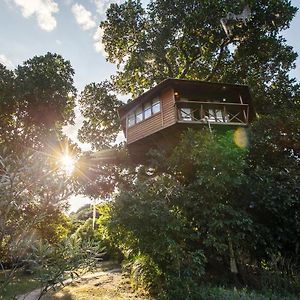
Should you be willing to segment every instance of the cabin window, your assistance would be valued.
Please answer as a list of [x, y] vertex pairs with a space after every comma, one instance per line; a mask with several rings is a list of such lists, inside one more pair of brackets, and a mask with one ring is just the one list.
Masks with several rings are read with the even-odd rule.
[[154, 99], [152, 102], [152, 114], [154, 114], [160, 112], [160, 100], [158, 99]]
[[135, 114], [133, 113], [129, 115], [128, 118], [128, 127], [130, 127], [134, 125], [135, 123]]
[[135, 111], [135, 112], [128, 115], [127, 120], [128, 127], [131, 127], [136, 124], [146, 119], [159, 112], [160, 112], [160, 100], [157, 98], [153, 100], [145, 103], [144, 105], [138, 107]]
[[138, 123], [142, 121], [143, 119], [143, 111], [142, 107], [141, 107], [137, 109], [135, 113], [136, 115], [136, 123]]
[[151, 108], [152, 106], [151, 107], [151, 102], [149, 102], [145, 104], [144, 107], [144, 119], [145, 119], [149, 118], [152, 114]]

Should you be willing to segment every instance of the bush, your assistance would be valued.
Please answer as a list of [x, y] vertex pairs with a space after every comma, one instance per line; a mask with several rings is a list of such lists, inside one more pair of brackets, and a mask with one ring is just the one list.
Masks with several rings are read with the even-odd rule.
[[[255, 160], [250, 150], [246, 147], [247, 143], [236, 143], [238, 133], [230, 131], [219, 135], [205, 130], [196, 132], [189, 130], [182, 137], [181, 141], [169, 156], [153, 152], [152, 167], [140, 166], [136, 168], [135, 176], [130, 174], [129, 179], [124, 181], [124, 186], [119, 188], [108, 210], [99, 218], [101, 235], [123, 252], [125, 257], [132, 260], [134, 284], [140, 284], [159, 294], [162, 299], [199, 299], [199, 287], [203, 281], [214, 276], [229, 283], [248, 284], [241, 272], [246, 265], [252, 265], [260, 269], [260, 262], [264, 260], [269, 261], [273, 249], [283, 254], [291, 245], [274, 239], [278, 232], [272, 232], [275, 221], [281, 219], [280, 208], [284, 208], [293, 214], [291, 207], [298, 205], [296, 193], [293, 194], [291, 206], [287, 203], [281, 203], [281, 193], [286, 194], [286, 180], [281, 184], [279, 197], [271, 188], [282, 178], [273, 173], [268, 177], [256, 177], [257, 170], [254, 166]], [[262, 191], [265, 187], [271, 205], [267, 208], [273, 211], [272, 223], [268, 223], [269, 219], [254, 207], [259, 204], [257, 191], [250, 190], [258, 184]], [[289, 227], [280, 229], [280, 237], [284, 238], [282, 234], [297, 231], [296, 226], [283, 217]], [[243, 132], [243, 138], [247, 139], [248, 133], [240, 128], [237, 132]], [[203, 276], [207, 270], [210, 274], [205, 279]], [[286, 178], [291, 175], [285, 172]], [[296, 167], [293, 160], [292, 167]]]
[[41, 290], [40, 297], [52, 289], [64, 284], [64, 280], [69, 279], [67, 278], [73, 279], [80, 276], [80, 272], [85, 272], [95, 267], [103, 254], [104, 249], [89, 242], [79, 242], [79, 240], [74, 238], [70, 238], [54, 246], [44, 241], [37, 241], [32, 245], [30, 254], [28, 256], [25, 261], [27, 268], [27, 272], [31, 272], [35, 280], [39, 282]]

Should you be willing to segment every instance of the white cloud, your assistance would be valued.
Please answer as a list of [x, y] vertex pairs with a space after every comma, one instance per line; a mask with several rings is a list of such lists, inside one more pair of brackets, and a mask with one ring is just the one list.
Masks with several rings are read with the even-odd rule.
[[125, 1], [119, 0], [94, 0], [95, 6], [96, 4], [98, 14], [102, 16], [105, 15], [106, 11], [112, 3], [116, 3], [119, 4]]
[[33, 14], [36, 18], [38, 24], [41, 29], [47, 31], [52, 31], [57, 25], [56, 19], [53, 15], [53, 14], [58, 12], [59, 10], [58, 5], [55, 1], [51, 0], [13, 0], [15, 4], [19, 7], [20, 7], [23, 17], [28, 18], [32, 16]]
[[63, 2], [66, 6], [70, 6], [71, 5], [73, 1], [71, 0], [63, 0]]
[[98, 27], [94, 35], [93, 36], [94, 41], [94, 45], [96, 52], [101, 53], [105, 58], [107, 55], [106, 51], [105, 53], [104, 44], [102, 43], [103, 33], [104, 35], [104, 30], [102, 28]]
[[7, 58], [4, 54], [0, 54], [0, 63], [7, 67], [9, 69], [14, 69], [15, 67], [10, 59]]
[[83, 30], [88, 30], [92, 28], [96, 27], [96, 23], [93, 17], [91, 12], [86, 9], [83, 5], [76, 3], [72, 6], [72, 12], [77, 22]]

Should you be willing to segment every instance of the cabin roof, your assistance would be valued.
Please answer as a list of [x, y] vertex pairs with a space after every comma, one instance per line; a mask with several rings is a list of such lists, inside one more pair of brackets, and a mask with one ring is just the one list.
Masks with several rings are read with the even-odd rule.
[[201, 88], [208, 92], [221, 93], [219, 92], [229, 91], [239, 93], [243, 96], [245, 103], [251, 103], [251, 98], [249, 88], [247, 85], [237, 84], [222, 83], [216, 82], [211, 82], [195, 80], [179, 79], [169, 78], [164, 80], [155, 86], [139, 96], [132, 101], [122, 106], [118, 110], [119, 116], [121, 120], [132, 110], [137, 106], [151, 99], [159, 94], [163, 90], [167, 88], [172, 88], [176, 89], [185, 88]]

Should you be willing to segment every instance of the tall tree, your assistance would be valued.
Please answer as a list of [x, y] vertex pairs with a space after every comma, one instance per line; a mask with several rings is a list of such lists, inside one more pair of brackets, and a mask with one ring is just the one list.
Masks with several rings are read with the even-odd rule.
[[16, 107], [15, 98], [13, 94], [14, 92], [14, 83], [15, 77], [13, 72], [6, 69], [6, 67], [0, 63], [0, 144], [6, 139], [6, 133], [11, 131], [13, 127], [13, 120], [12, 115], [14, 114]]
[[119, 101], [113, 92], [113, 88], [111, 84], [106, 81], [99, 83], [92, 83], [86, 86], [80, 96], [79, 103], [81, 107], [82, 116], [86, 118], [83, 123], [83, 125], [79, 132], [78, 136], [81, 141], [91, 143], [94, 149], [104, 149], [112, 146], [112, 143], [116, 142], [117, 135], [120, 130], [120, 124], [117, 111], [117, 108], [121, 106], [123, 102]]
[[[62, 211], [66, 206], [66, 200], [74, 192], [72, 181], [59, 166], [62, 153], [67, 149], [77, 154], [79, 150], [62, 135], [62, 126], [68, 122], [73, 122], [76, 90], [73, 84], [74, 71], [69, 62], [63, 59], [60, 55], [48, 53], [43, 56], [37, 56], [24, 62], [13, 71], [8, 71], [4, 66], [0, 64], [0, 247], [1, 259], [6, 259], [5, 254], [9, 255], [12, 246], [20, 246], [19, 242], [30, 241], [35, 235], [53, 241], [58, 241], [66, 232], [63, 227], [68, 223], [62, 217]], [[53, 217], [52, 224], [48, 221], [49, 215]], [[50, 228], [46, 228], [47, 221]]]
[[[295, 66], [296, 54], [279, 33], [288, 27], [297, 10], [288, 0], [260, 1], [255, 0], [243, 1], [208, 0], [203, 1], [189, 0], [180, 1], [160, 0], [150, 2], [147, 8], [143, 8], [140, 0], [129, 0], [122, 4], [114, 4], [107, 10], [107, 19], [101, 23], [104, 33], [103, 40], [109, 61], [118, 65], [118, 71], [114, 81], [119, 91], [136, 95], [168, 77], [218, 81], [224, 82], [249, 84], [252, 89], [257, 111], [262, 112], [268, 111], [268, 106], [274, 103], [284, 102], [284, 97], [274, 100], [274, 95], [278, 94], [283, 87], [292, 96], [299, 91], [299, 87], [294, 85], [293, 80], [288, 79], [287, 73]], [[247, 14], [244, 19], [233, 20], [232, 16], [240, 15], [246, 9]], [[226, 20], [226, 31], [221, 25], [221, 19]]]
[[13, 72], [7, 71], [2, 65], [0, 71], [0, 82], [1, 86], [0, 105], [0, 118], [1, 122], [0, 141], [12, 145], [12, 144], [19, 145], [21, 141], [24, 146], [37, 147], [49, 139], [57, 140], [56, 134], [60, 134], [62, 126], [68, 122], [72, 122], [74, 116], [75, 98], [76, 90], [73, 84], [73, 79], [74, 71], [69, 62], [63, 59], [60, 55], [48, 53], [43, 56], [37, 56], [26, 61]]
[[[23, 149], [18, 154], [11, 153], [10, 149], [0, 146], [0, 252], [1, 256], [0, 263], [7, 261], [14, 249], [21, 254], [24, 253], [25, 247], [22, 243], [27, 244], [37, 238], [43, 238], [53, 242], [59, 241], [67, 232], [67, 222], [62, 212], [67, 206], [67, 199], [73, 192], [73, 186], [72, 181], [60, 167], [60, 162], [52, 157], [38, 151], [27, 149]], [[51, 215], [51, 221], [48, 220]]]

